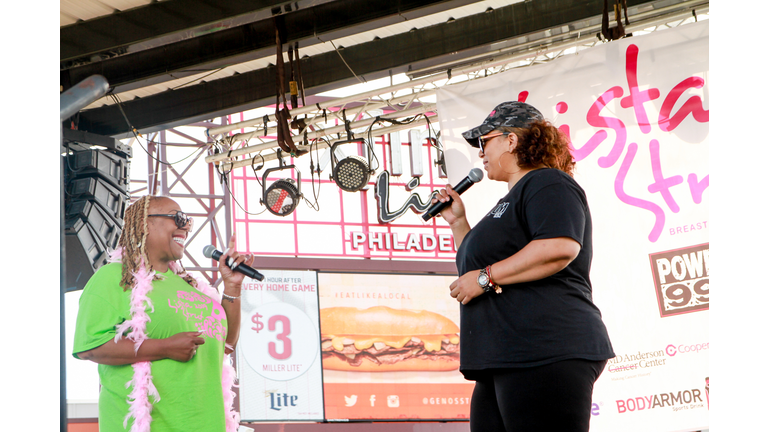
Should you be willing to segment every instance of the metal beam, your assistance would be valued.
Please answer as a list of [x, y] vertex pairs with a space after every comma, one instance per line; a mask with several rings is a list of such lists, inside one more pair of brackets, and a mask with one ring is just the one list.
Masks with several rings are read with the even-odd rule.
[[[235, 159], [224, 159], [207, 156], [206, 161], [219, 165], [220, 171], [227, 172], [236, 168], [252, 166], [254, 160], [264, 162], [275, 160], [279, 157], [275, 151], [262, 156], [255, 156], [249, 159], [235, 161]], [[438, 115], [434, 114], [411, 123], [375, 128], [371, 129], [371, 136], [376, 137], [414, 128], [428, 125], [428, 122], [435, 123], [439, 121]], [[232, 151], [232, 155], [236, 152], [244, 155], [260, 151], [273, 149], [277, 147], [276, 141], [272, 141]], [[313, 145], [304, 145], [297, 142], [297, 149], [309, 151], [314, 147], [318, 150], [328, 148], [329, 144], [325, 141], [320, 141]], [[313, 134], [313, 138], [325, 136], [335, 128], [331, 128]], [[358, 123], [368, 123], [370, 126], [371, 120], [366, 121], [361, 121]]]
[[[117, 11], [113, 14], [65, 26], [60, 28], [60, 57], [62, 61], [73, 60], [89, 56], [110, 51], [114, 55], [179, 40], [204, 33], [223, 29], [230, 25], [240, 25], [244, 22], [268, 18], [301, 7], [318, 4], [320, 0], [287, 1], [283, 0], [229, 0], [221, 2], [212, 2], [208, 0], [168, 0], [122, 11]], [[232, 18], [233, 22], [221, 22]], [[169, 37], [175, 33], [177, 37]], [[203, 26], [213, 24], [207, 28]]]
[[[208, 32], [190, 30], [184, 33], [192, 35], [171, 44], [164, 44], [132, 53], [108, 53], [103, 56], [112, 56], [96, 62], [83, 59], [61, 62], [60, 83], [66, 89], [69, 83], [79, 82], [82, 78], [98, 73], [105, 76], [117, 93], [217, 69], [235, 64], [275, 55], [275, 20], [270, 14], [252, 22]], [[280, 17], [287, 30], [284, 44], [299, 42], [300, 49], [329, 40], [377, 28], [478, 1], [473, 0], [403, 0], [395, 2], [388, 0], [352, 0], [334, 1], [326, 0], [305, 9], [297, 9]], [[65, 46], [73, 42], [62, 39], [62, 55]], [[113, 39], [104, 36], [95, 40]]]
[[[146, 184], [147, 186], [130, 191], [132, 200], [144, 195], [164, 195], [176, 200], [189, 215], [195, 217], [195, 225], [187, 240], [183, 258], [186, 269], [190, 271], [198, 271], [214, 286], [219, 278], [216, 269], [209, 269], [211, 262], [202, 255], [202, 247], [189, 248], [195, 241], [213, 245], [219, 247], [227, 244], [232, 228], [231, 208], [233, 201], [227, 188], [221, 189], [216, 186], [219, 178], [213, 166], [204, 162], [203, 157], [207, 143], [199, 142], [197, 150], [193, 150], [186, 144], [175, 144], [167, 141], [168, 133], [187, 135], [181, 132], [170, 129], [146, 137], [146, 146], [144, 150], [138, 149], [132, 159], [131, 163], [138, 164], [146, 162], [146, 178], [131, 178], [131, 184]], [[168, 151], [173, 148], [177, 154], [180, 149], [192, 156], [179, 161], [169, 160]], [[207, 181], [189, 182], [190, 175], [196, 176], [207, 175]], [[143, 145], [144, 137], [139, 143], [134, 137], [126, 145]], [[140, 170], [133, 170], [134, 175]]]
[[[359, 76], [373, 79], [408, 70], [445, 62], [447, 57], [454, 62], [464, 57], [477, 55], [478, 49], [492, 53], [492, 44], [502, 42], [514, 45], [516, 38], [548, 30], [555, 33], [567, 33], [579, 27], [588, 27], [587, 22], [601, 19], [603, 2], [598, 0], [541, 0], [534, 2], [519, 3], [425, 28], [352, 46], [336, 52], [329, 52], [300, 60], [304, 83], [309, 94], [356, 82], [350, 68]], [[123, 107], [133, 126], [145, 132], [159, 129], [268, 105], [273, 102], [276, 77], [274, 66], [258, 70], [126, 102]], [[81, 112], [79, 128], [107, 135], [118, 135], [129, 131], [118, 107], [110, 106]], [[652, 9], [657, 5], [682, 3], [669, 0], [628, 0], [628, 7]], [[340, 59], [339, 52], [349, 66]]]

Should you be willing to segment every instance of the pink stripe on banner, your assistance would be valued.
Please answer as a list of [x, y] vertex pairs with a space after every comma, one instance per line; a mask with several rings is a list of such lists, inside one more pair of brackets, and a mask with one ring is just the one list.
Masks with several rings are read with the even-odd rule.
[[616, 196], [623, 202], [630, 205], [650, 211], [655, 215], [656, 220], [652, 229], [648, 237], [651, 242], [655, 242], [660, 236], [665, 220], [665, 216], [663, 210], [657, 205], [652, 202], [629, 196], [624, 190], [624, 183], [631, 164], [637, 152], [638, 147], [636, 143], [631, 143], [628, 147], [626, 157], [622, 163], [614, 183], [614, 188]]

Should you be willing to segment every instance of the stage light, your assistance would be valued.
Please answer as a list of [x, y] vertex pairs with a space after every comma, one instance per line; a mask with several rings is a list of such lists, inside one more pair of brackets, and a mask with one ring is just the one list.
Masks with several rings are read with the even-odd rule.
[[348, 139], [350, 140], [339, 141], [333, 144], [330, 151], [331, 156], [332, 172], [331, 178], [337, 185], [341, 189], [348, 192], [356, 192], [364, 188], [367, 184], [373, 171], [371, 169], [371, 155], [372, 149], [369, 148], [367, 153], [368, 157], [367, 161], [363, 157], [355, 155], [346, 157], [340, 161], [336, 160], [335, 152], [336, 148], [342, 144], [356, 143], [366, 145], [365, 140], [361, 139]]
[[274, 182], [267, 187], [267, 177], [271, 172], [289, 169], [295, 169], [295, 165], [284, 165], [279, 149], [278, 156], [279, 166], [275, 168], [266, 169], [262, 177], [262, 197], [259, 202], [265, 206], [269, 212], [277, 216], [287, 216], [295, 210], [299, 203], [302, 197], [301, 190], [301, 172], [296, 168], [297, 180], [290, 178], [283, 178]]
[[366, 161], [360, 156], [353, 155], [343, 159], [333, 168], [332, 178], [339, 188], [345, 191], [352, 192], [357, 192], [366, 186], [370, 178], [370, 168]]
[[294, 180], [289, 178], [284, 178], [274, 182], [266, 189], [265, 196], [265, 204], [269, 212], [278, 216], [286, 216], [292, 213], [296, 208], [300, 200], [301, 196]]

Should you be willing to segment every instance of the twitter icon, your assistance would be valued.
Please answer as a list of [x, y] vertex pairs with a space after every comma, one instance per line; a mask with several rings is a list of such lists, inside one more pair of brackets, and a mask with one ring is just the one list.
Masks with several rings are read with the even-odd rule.
[[346, 395], [344, 396], [345, 402], [345, 406], [347, 407], [351, 407], [355, 405], [357, 401], [357, 395], [347, 396]]

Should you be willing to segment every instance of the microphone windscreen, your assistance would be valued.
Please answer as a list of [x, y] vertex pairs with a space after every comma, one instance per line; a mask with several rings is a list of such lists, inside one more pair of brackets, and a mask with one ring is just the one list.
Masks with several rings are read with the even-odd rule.
[[212, 258], [213, 254], [215, 251], [216, 250], [214, 246], [212, 245], [207, 245], [206, 247], [205, 245], [203, 252], [204, 256], [208, 258]]
[[474, 183], [476, 183], [482, 180], [484, 176], [482, 170], [478, 168], [474, 168], [469, 172], [468, 176], [470, 180]]

